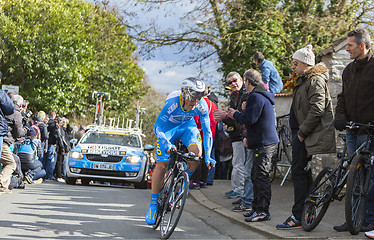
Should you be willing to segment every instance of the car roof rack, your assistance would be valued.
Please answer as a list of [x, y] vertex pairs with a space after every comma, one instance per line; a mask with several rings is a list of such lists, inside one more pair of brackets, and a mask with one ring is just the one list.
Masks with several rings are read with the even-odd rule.
[[[105, 124], [106, 120], [105, 117], [103, 123], [104, 124], [99, 125], [95, 124], [89, 125], [87, 126], [87, 130], [93, 130], [102, 131], [107, 130], [116, 131], [127, 132], [133, 134], [138, 134], [144, 137], [146, 136], [142, 133], [142, 129], [138, 126], [142, 126], [142, 120], [138, 125], [136, 121], [135, 121], [131, 119], [127, 119], [126, 122], [126, 126], [123, 118], [122, 120], [120, 118], [116, 119], [117, 118], [109, 118], [109, 124]], [[122, 122], [121, 126], [119, 122]]]

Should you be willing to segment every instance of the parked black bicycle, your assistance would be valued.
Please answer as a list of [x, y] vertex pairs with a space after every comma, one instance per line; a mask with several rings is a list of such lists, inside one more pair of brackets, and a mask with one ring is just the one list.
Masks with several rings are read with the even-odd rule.
[[[352, 156], [348, 157], [346, 153], [346, 146], [344, 149], [338, 166], [334, 171], [330, 168], [324, 168], [318, 175], [313, 183], [309, 197], [306, 199], [302, 216], [302, 225], [304, 230], [311, 231], [319, 224], [327, 210], [330, 203], [335, 200], [342, 200], [346, 195], [345, 204], [345, 216], [348, 229], [351, 234], [358, 234], [364, 222], [366, 206], [366, 201], [370, 183], [371, 168], [373, 155], [369, 150], [371, 139], [374, 133], [374, 125], [368, 124], [362, 124], [351, 122], [346, 127], [350, 129], [354, 129], [359, 133], [367, 135], [367, 139], [355, 152]], [[346, 183], [346, 193], [342, 195], [341, 191]]]
[[170, 161], [167, 173], [159, 195], [158, 202], [158, 207], [159, 205], [155, 226], [154, 224], [153, 229], [157, 229], [160, 225], [161, 238], [166, 239], [170, 237], [174, 230], [177, 225], [182, 213], [185, 204], [189, 189], [189, 180], [188, 176], [186, 172], [187, 168], [187, 161], [201, 161], [203, 157], [196, 157], [194, 153], [186, 153], [182, 151], [172, 151], [170, 155]]
[[345, 204], [345, 214], [348, 231], [353, 235], [355, 235], [359, 233], [363, 225], [366, 209], [367, 198], [370, 186], [370, 181], [374, 157], [373, 152], [370, 151], [370, 147], [372, 143], [372, 139], [374, 135], [374, 125], [370, 124], [363, 124], [353, 123], [353, 126], [358, 129], [358, 134], [365, 134], [367, 137], [365, 142], [356, 150], [355, 155], [352, 161], [347, 181], [346, 197]]
[[305, 231], [311, 231], [320, 223], [326, 212], [330, 203], [336, 200], [340, 201], [344, 198], [344, 194], [341, 192], [345, 185], [347, 181], [347, 177], [349, 172], [349, 166], [353, 158], [348, 158], [345, 134], [340, 134], [338, 135], [344, 142], [344, 147], [342, 152], [337, 154], [337, 155], [340, 160], [338, 166], [334, 171], [329, 167], [324, 168], [318, 175], [314, 181], [311, 187], [311, 191], [305, 202], [303, 211], [302, 216], [302, 226]]
[[[291, 170], [292, 153], [291, 138], [292, 138], [291, 131], [289, 127], [289, 114], [276, 117], [277, 125], [277, 130], [280, 141], [278, 145], [277, 154], [273, 157], [272, 162], [272, 167], [269, 173], [270, 180], [271, 182], [274, 180], [277, 173], [279, 174], [282, 180], [280, 185], [282, 186], [287, 178]], [[281, 171], [282, 168], [287, 168], [285, 173]]]

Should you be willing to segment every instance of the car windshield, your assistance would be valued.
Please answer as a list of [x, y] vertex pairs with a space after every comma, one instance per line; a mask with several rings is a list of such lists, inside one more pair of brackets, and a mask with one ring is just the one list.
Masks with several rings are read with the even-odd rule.
[[85, 144], [105, 144], [116, 145], [132, 147], [140, 148], [141, 147], [141, 143], [138, 135], [133, 134], [115, 133], [111, 133], [94, 131], [90, 131], [82, 137], [82, 139], [80, 143]]

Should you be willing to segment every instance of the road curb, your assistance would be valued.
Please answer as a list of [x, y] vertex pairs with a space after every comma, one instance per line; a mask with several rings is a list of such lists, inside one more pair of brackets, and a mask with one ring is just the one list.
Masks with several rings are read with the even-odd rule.
[[235, 222], [247, 227], [252, 230], [262, 234], [266, 235], [270, 238], [285, 239], [311, 239], [316, 237], [308, 236], [302, 236], [292, 233], [294, 232], [283, 230], [279, 230], [275, 229], [275, 227], [267, 225], [267, 224], [259, 222], [251, 223], [245, 222], [243, 216], [231, 211], [216, 203], [210, 200], [199, 190], [194, 190], [190, 191], [190, 196], [192, 196], [194, 200], [203, 206]]

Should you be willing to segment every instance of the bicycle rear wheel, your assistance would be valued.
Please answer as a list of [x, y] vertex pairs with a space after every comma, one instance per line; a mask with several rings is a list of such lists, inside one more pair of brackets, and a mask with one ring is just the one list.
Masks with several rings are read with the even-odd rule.
[[355, 235], [359, 233], [364, 222], [364, 218], [366, 210], [366, 204], [368, 188], [369, 185], [366, 178], [370, 178], [370, 175], [367, 170], [365, 166], [365, 156], [361, 155], [356, 155], [353, 159], [350, 167], [350, 171], [348, 175], [346, 192], [345, 209], [345, 214], [348, 231], [353, 235]]
[[162, 212], [160, 228], [161, 230], [161, 238], [166, 239], [170, 237], [174, 230], [180, 218], [183, 211], [184, 205], [186, 201], [189, 183], [188, 176], [186, 172], [182, 172], [177, 178], [171, 186], [170, 186], [167, 199]]
[[280, 141], [282, 142], [282, 146], [281, 153], [279, 159], [279, 160], [291, 165], [292, 159], [292, 136], [290, 128], [286, 125], [283, 125], [280, 132]]
[[303, 211], [302, 216], [302, 226], [303, 230], [308, 231], [312, 231], [320, 222], [324, 216], [326, 212], [331, 201], [332, 196], [333, 192], [333, 174], [332, 168], [326, 167], [319, 173], [312, 185], [310, 194], [309, 195], [305, 202]]

